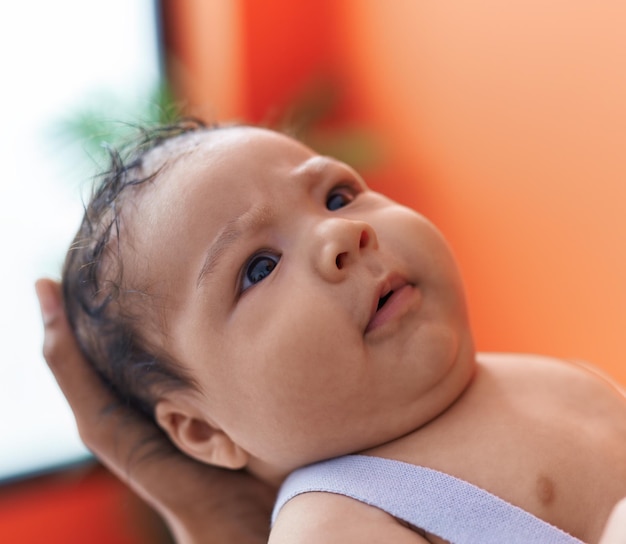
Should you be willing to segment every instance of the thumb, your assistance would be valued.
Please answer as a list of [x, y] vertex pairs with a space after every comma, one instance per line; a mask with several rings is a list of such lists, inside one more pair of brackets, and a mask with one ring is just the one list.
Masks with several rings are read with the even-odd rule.
[[600, 541], [600, 544], [626, 544], [626, 498], [618, 502], [611, 514]]

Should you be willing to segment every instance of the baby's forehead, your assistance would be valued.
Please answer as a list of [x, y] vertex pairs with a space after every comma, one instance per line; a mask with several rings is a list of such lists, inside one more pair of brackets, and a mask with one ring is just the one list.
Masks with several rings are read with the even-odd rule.
[[142, 162], [142, 167], [145, 171], [154, 172], [160, 170], [167, 165], [180, 160], [191, 155], [198, 149], [202, 147], [211, 138], [216, 138], [215, 132], [222, 129], [202, 129], [196, 131], [184, 133], [165, 141], [147, 152], [144, 156]]
[[[244, 180], [249, 184], [260, 186], [258, 173], [273, 169], [277, 180], [287, 179], [291, 175], [290, 171], [306, 163], [308, 170], [313, 171], [312, 158], [322, 158], [305, 144], [287, 135], [271, 130], [261, 128], [244, 126], [229, 126], [227, 127], [208, 128], [178, 136], [150, 151], [142, 162], [141, 176], [148, 177], [153, 176], [160, 187], [157, 192], [169, 192], [188, 188], [193, 185], [227, 181], [238, 186], [240, 190], [247, 191], [253, 188], [249, 186], [243, 187]], [[234, 185], [230, 185], [230, 193], [234, 191]]]
[[275, 144], [284, 143], [288, 141], [293, 144], [297, 142], [288, 136], [275, 131], [258, 127], [233, 125], [207, 127], [197, 130], [184, 133], [167, 140], [147, 153], [143, 161], [146, 166], [175, 161], [191, 156], [198, 150], [206, 152], [236, 143], [236, 145], [246, 147], [246, 143], [250, 145], [254, 137], [260, 136], [269, 137], [275, 140]]
[[[184, 133], [168, 139], [144, 154], [138, 170], [133, 176], [136, 180], [147, 180], [147, 183], [130, 184], [129, 198], [124, 206], [124, 218], [127, 230], [133, 232], [134, 237], [151, 234], [153, 229], [145, 227], [160, 223], [166, 217], [187, 227], [188, 215], [182, 212], [173, 218], [169, 212], [175, 208], [179, 210], [194, 209], [202, 199], [205, 207], [214, 207], [216, 212], [221, 207], [218, 188], [223, 185], [222, 181], [243, 180], [253, 182], [253, 177], [236, 175], [244, 169], [258, 166], [253, 157], [259, 154], [258, 141], [263, 140], [275, 149], [275, 145], [296, 144], [292, 139], [271, 130], [242, 126], [210, 127]], [[227, 183], [230, 197], [232, 183]]]

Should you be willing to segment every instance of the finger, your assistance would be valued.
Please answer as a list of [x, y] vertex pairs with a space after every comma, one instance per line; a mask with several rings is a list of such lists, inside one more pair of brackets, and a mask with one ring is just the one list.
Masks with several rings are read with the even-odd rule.
[[82, 437], [85, 432], [101, 419], [103, 414], [116, 404], [116, 400], [85, 360], [79, 348], [64, 311], [59, 284], [51, 280], [43, 279], [37, 281], [35, 285], [40, 304], [44, 326], [44, 357], [56, 380], [74, 413]]
[[97, 377], [84, 360], [65, 315], [59, 284], [49, 279], [41, 279], [36, 282], [35, 287], [40, 304], [44, 329], [44, 339], [43, 354], [47, 363], [76, 416], [85, 414], [88, 419], [92, 416], [101, 412], [103, 408], [112, 402], [112, 396], [97, 381]]
[[615, 506], [610, 516], [602, 537], [599, 544], [626, 544], [626, 499], [623, 499]]
[[129, 461], [140, 452], [141, 446], [156, 441], [156, 445], [167, 450], [171, 450], [169, 442], [163, 438], [154, 425], [135, 411], [122, 406], [104, 384], [84, 358], [78, 346], [64, 312], [59, 283], [43, 278], [37, 281], [35, 286], [40, 303], [44, 325], [44, 357], [74, 414], [81, 438], [87, 447], [91, 450], [116, 473], [124, 479], [128, 480]]

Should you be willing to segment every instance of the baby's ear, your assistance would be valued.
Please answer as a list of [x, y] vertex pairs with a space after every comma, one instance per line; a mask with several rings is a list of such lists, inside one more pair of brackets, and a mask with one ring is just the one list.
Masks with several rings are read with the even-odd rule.
[[228, 435], [202, 417], [191, 403], [181, 399], [177, 394], [172, 397], [159, 400], [155, 408], [155, 418], [160, 427], [164, 430], [179, 449], [191, 457], [203, 462], [224, 468], [233, 469], [241, 469], [248, 465], [249, 454], [235, 443]]

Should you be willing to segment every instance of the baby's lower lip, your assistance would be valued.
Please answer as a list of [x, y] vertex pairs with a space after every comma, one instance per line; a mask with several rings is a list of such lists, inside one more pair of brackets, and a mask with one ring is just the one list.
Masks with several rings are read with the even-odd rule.
[[399, 318], [408, 312], [414, 299], [415, 289], [412, 285], [407, 284], [393, 292], [387, 301], [374, 315], [366, 327], [365, 334], [380, 327], [390, 321]]

